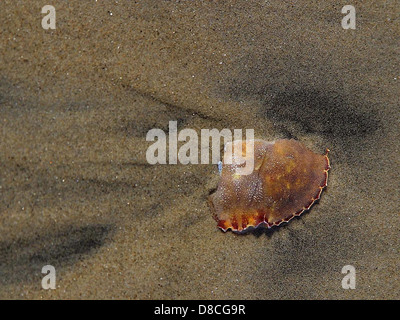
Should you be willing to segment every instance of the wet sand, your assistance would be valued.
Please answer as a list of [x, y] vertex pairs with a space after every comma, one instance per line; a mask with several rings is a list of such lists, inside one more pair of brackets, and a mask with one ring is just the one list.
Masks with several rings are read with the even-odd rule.
[[[137, 5], [129, 1], [53, 1], [57, 14], [56, 31], [41, 28], [41, 1], [5, 1], [0, 2], [0, 133], [0, 298], [9, 299], [398, 299], [400, 290], [399, 234], [400, 228], [399, 148], [400, 134], [399, 7], [394, 1], [354, 2], [357, 12], [356, 30], [343, 30], [340, 23], [342, 5], [334, 1], [297, 1], [288, 5], [278, 1], [232, 1], [210, 2], [141, 1]], [[217, 186], [218, 170], [216, 165], [149, 165], [146, 160], [146, 133], [154, 127], [168, 131], [169, 120], [178, 120], [178, 129], [253, 128], [257, 139], [293, 138], [299, 140], [319, 154], [330, 148], [331, 168], [327, 187], [318, 203], [307, 213], [278, 228], [263, 229], [244, 235], [218, 231], [207, 203], [208, 194]], [[57, 289], [48, 291], [41, 289], [42, 267], [49, 264], [57, 269]], [[341, 284], [345, 264], [356, 267], [356, 290], [344, 290]]]

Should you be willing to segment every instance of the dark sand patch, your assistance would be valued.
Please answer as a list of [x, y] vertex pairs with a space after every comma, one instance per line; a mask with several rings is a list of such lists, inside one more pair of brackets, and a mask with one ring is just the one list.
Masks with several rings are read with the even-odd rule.
[[44, 275], [41, 274], [42, 267], [46, 265], [53, 265], [57, 270], [56, 275], [62, 279], [63, 270], [69, 267], [80, 260], [85, 259], [85, 255], [94, 254], [98, 248], [102, 246], [107, 239], [111, 236], [112, 225], [90, 225], [83, 227], [74, 227], [72, 226], [58, 232], [53, 232], [46, 230], [34, 237], [27, 237], [9, 241], [2, 241], [0, 244], [0, 254], [1, 258], [0, 265], [1, 274], [0, 281], [3, 287], [10, 284], [17, 285], [27, 282], [32, 283], [36, 282], [38, 290], [40, 287], [40, 280]]

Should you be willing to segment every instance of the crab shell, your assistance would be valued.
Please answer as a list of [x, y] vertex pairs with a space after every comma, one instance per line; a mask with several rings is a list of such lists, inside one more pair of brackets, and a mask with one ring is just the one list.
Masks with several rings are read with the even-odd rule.
[[243, 160], [240, 164], [234, 161], [227, 165], [225, 154], [221, 177], [217, 189], [209, 198], [209, 203], [219, 228], [225, 231], [230, 230], [241, 233], [250, 227], [256, 227], [264, 223], [267, 227], [277, 226], [292, 219], [310, 208], [320, 197], [323, 189], [327, 186], [328, 174], [330, 167], [327, 148], [325, 155], [316, 154], [298, 141], [283, 139], [270, 142], [259, 140], [251, 140], [254, 144], [254, 153], [246, 153], [246, 147], [249, 141], [232, 141], [233, 150], [242, 143], [242, 157], [252, 157], [254, 161], [254, 170], [248, 175], [239, 175], [237, 169], [244, 166]]

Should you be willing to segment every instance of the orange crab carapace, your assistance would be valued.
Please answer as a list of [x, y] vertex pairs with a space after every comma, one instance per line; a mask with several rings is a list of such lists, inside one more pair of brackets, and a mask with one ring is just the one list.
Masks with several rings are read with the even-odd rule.
[[[251, 174], [243, 175], [237, 174], [237, 168], [243, 165], [234, 161], [229, 164], [225, 163], [225, 157], [222, 168], [221, 177], [216, 191], [210, 195], [209, 202], [215, 218], [218, 223], [218, 227], [224, 231], [230, 229], [239, 233], [250, 227], [256, 227], [263, 224], [269, 227], [279, 225], [283, 222], [287, 222], [310, 208], [316, 200], [320, 198], [323, 188], [327, 186], [328, 174], [330, 167], [327, 148], [325, 155], [316, 154], [298, 141], [294, 140], [281, 139], [273, 142], [269, 142], [261, 140], [253, 140], [254, 151], [251, 155], [254, 159], [254, 168]], [[242, 149], [242, 155], [246, 156], [246, 146], [249, 141], [233, 141], [232, 145], [234, 149], [240, 142]]]

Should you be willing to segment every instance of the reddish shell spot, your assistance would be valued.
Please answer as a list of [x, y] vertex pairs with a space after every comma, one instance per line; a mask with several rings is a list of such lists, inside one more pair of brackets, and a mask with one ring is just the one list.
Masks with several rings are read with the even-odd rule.
[[[327, 186], [328, 172], [330, 165], [327, 148], [325, 155], [316, 154], [297, 141], [282, 139], [272, 143], [260, 140], [254, 140], [254, 169], [252, 174], [239, 176], [236, 170], [244, 165], [236, 163], [230, 164], [224, 163], [220, 181], [216, 192], [210, 196], [209, 201], [211, 207], [219, 228], [225, 231], [229, 229], [237, 232], [241, 232], [250, 227], [256, 227], [263, 223], [269, 228], [291, 220], [295, 216], [301, 215], [305, 210], [309, 210], [316, 200], [320, 198], [323, 188]], [[241, 141], [234, 141], [233, 148], [237, 145]]]

